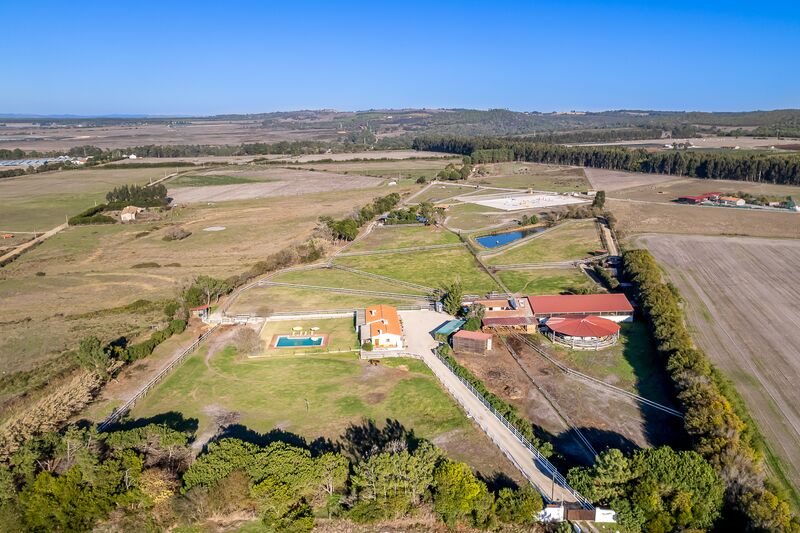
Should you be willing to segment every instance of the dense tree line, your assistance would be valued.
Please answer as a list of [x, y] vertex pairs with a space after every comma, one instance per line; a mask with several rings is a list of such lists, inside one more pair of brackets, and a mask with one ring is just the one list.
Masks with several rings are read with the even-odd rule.
[[140, 207], [155, 207], [167, 204], [167, 188], [162, 184], [157, 184], [152, 186], [126, 185], [116, 187], [105, 195], [107, 200], [110, 204], [117, 204], [134, 205]]
[[325, 216], [319, 219], [320, 224], [317, 230], [318, 235], [331, 240], [337, 240], [352, 241], [357, 237], [359, 228], [380, 214], [385, 213], [393, 209], [401, 200], [399, 193], [390, 193], [392, 194], [377, 198], [367, 205], [355, 211], [351, 216], [336, 220], [331, 217]]
[[619, 170], [669, 174], [709, 179], [723, 179], [795, 185], [800, 185], [800, 155], [692, 152], [676, 150], [652, 153], [620, 147], [577, 146], [573, 147], [539, 143], [513, 141], [494, 138], [438, 137], [421, 137], [415, 139], [413, 147], [418, 150], [426, 150], [471, 155], [474, 162], [512, 160], [543, 163], [582, 166]]
[[209, 443], [205, 451], [194, 460], [190, 444], [193, 434], [178, 424], [128, 424], [106, 433], [97, 433], [93, 428], [70, 426], [62, 432], [51, 432], [29, 440], [0, 467], [0, 518], [4, 531], [89, 531], [101, 524], [108, 531], [153, 531], [203, 527], [214, 519], [228, 516], [260, 521], [267, 531], [300, 533], [312, 530], [316, 517], [345, 518], [364, 524], [412, 516], [428, 511], [450, 527], [469, 526], [487, 530], [509, 525], [531, 527], [543, 505], [541, 497], [530, 486], [492, 490], [465, 464], [448, 459], [443, 452], [425, 440], [418, 439], [395, 422], [387, 421], [387, 428], [379, 429], [371, 422], [349, 428], [338, 443], [320, 439], [310, 444], [300, 437], [278, 431], [245, 439], [223, 437]]
[[627, 456], [617, 449], [610, 449], [600, 454], [593, 466], [573, 468], [568, 472], [568, 482], [576, 490], [595, 503], [601, 503], [616, 511], [618, 523], [630, 531], [664, 532], [711, 529], [719, 517], [723, 502], [724, 484], [712, 467], [702, 456], [692, 451], [675, 451], [668, 447], [638, 450]]
[[749, 530], [764, 531], [800, 531], [800, 525], [792, 515], [788, 503], [773, 491], [765, 481], [760, 451], [755, 444], [757, 430], [741, 402], [723, 376], [711, 364], [703, 351], [695, 347], [685, 325], [677, 290], [662, 281], [661, 271], [651, 254], [645, 250], [629, 250], [623, 254], [625, 276], [635, 284], [637, 299], [648, 323], [659, 353], [673, 382], [677, 396], [685, 411], [684, 425], [692, 441], [693, 449], [708, 461], [726, 484], [727, 509], [724, 517], [734, 523], [740, 518], [747, 523]]

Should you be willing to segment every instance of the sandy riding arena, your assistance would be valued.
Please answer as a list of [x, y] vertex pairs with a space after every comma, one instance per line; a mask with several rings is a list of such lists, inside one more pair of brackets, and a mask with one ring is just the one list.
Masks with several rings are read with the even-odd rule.
[[586, 200], [570, 196], [555, 194], [548, 194], [534, 193], [536, 194], [514, 195], [499, 197], [474, 197], [466, 196], [456, 198], [465, 202], [507, 211], [546, 208], [567, 205], [585, 203]]

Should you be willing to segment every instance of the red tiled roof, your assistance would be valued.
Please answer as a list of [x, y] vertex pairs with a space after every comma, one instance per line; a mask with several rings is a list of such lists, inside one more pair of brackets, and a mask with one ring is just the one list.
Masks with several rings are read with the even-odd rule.
[[460, 330], [453, 336], [459, 338], [475, 340], [488, 340], [492, 338], [492, 334], [476, 331]]
[[610, 320], [595, 316], [588, 316], [584, 317], [552, 317], [547, 319], [545, 323], [549, 329], [560, 334], [573, 337], [603, 337], [612, 335], [619, 332], [620, 326], [616, 323]]
[[591, 295], [561, 295], [529, 296], [528, 299], [534, 315], [549, 314], [584, 314], [588, 315], [615, 312], [633, 313], [633, 309], [630, 303], [623, 294], [593, 294]]
[[381, 304], [376, 306], [371, 306], [366, 309], [365, 318], [366, 323], [375, 326], [370, 328], [376, 331], [380, 330], [389, 334], [402, 335], [402, 330], [399, 317], [396, 308], [385, 304]]

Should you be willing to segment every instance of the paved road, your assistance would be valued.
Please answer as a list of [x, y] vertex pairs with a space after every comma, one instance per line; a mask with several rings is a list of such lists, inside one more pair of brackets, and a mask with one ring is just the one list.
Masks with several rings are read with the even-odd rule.
[[467, 413], [486, 433], [500, 449], [535, 486], [541, 492], [549, 499], [555, 501], [576, 502], [574, 496], [562, 487], [558, 485], [553, 486], [549, 475], [538, 467], [533, 455], [472, 393], [436, 356], [433, 351], [438, 344], [429, 333], [452, 317], [448, 315], [431, 311], [400, 311], [408, 351], [421, 357], [449, 392], [464, 409]]

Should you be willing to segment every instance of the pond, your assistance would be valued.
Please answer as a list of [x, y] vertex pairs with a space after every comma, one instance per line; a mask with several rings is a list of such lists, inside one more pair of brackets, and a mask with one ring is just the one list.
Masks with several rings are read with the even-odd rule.
[[525, 229], [477, 237], [476, 240], [480, 245], [486, 248], [496, 248], [510, 243], [533, 234], [539, 233], [545, 230], [545, 227], [534, 227]]

